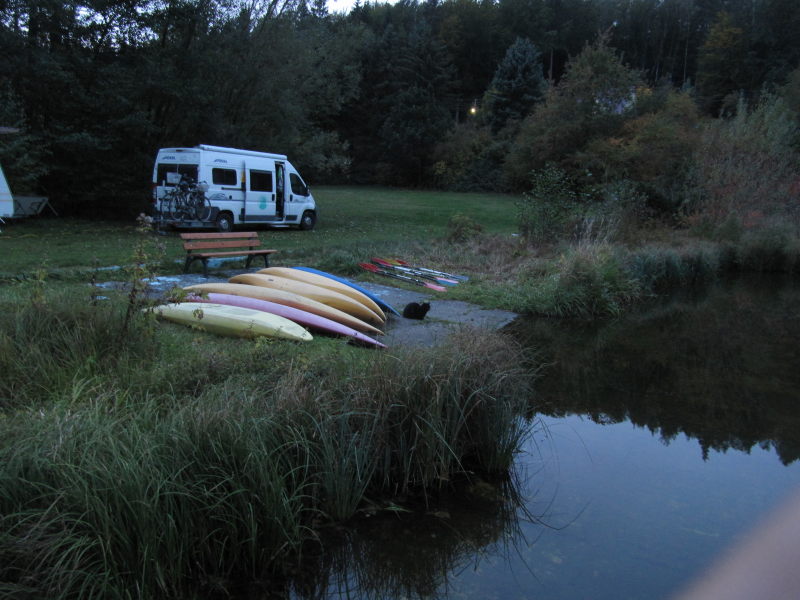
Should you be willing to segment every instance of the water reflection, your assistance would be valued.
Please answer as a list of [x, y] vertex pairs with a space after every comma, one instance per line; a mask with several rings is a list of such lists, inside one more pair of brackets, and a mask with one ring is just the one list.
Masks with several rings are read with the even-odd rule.
[[[531, 407], [533, 418], [544, 419], [517, 464], [518, 473], [531, 472], [499, 494], [480, 484], [468, 494], [433, 499], [426, 513], [374, 515], [354, 526], [327, 533], [316, 557], [305, 556], [307, 567], [292, 583], [292, 597], [298, 600], [411, 598], [608, 600], [672, 597], [791, 490], [800, 485], [800, 352], [796, 346], [800, 335], [800, 285], [763, 279], [731, 282], [654, 304], [631, 317], [593, 325], [535, 318], [515, 325], [514, 332], [550, 362]], [[545, 515], [546, 523], [529, 515]]]
[[800, 287], [789, 282], [777, 287], [775, 279], [758, 278], [727, 283], [654, 305], [634, 316], [594, 325], [542, 319], [530, 319], [516, 323], [514, 330], [528, 344], [542, 349], [547, 361], [552, 362], [539, 386], [535, 410], [553, 416], [582, 413], [598, 423], [619, 423], [627, 420], [656, 433], [667, 443], [681, 433], [697, 440], [705, 458], [710, 450], [725, 451], [731, 449], [748, 452], [756, 446], [774, 450], [785, 465], [800, 458], [800, 350], [797, 341], [800, 337]]
[[293, 597], [308, 600], [331, 598], [385, 599], [442, 597], [447, 595], [448, 582], [462, 572], [479, 570], [484, 557], [509, 556], [520, 546], [528, 547], [533, 540], [525, 539], [520, 524], [547, 526], [528, 513], [519, 494], [519, 486], [516, 479], [498, 484], [474, 482], [457, 493], [446, 494], [436, 499], [426, 512], [383, 513], [361, 520], [353, 526], [323, 533], [319, 553], [314, 561], [294, 583]]

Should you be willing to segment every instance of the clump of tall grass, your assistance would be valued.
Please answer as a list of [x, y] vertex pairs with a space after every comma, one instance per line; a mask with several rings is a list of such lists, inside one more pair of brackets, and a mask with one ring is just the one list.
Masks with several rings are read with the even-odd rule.
[[577, 316], [581, 317], [617, 315], [623, 310], [624, 306], [636, 298], [640, 292], [636, 281], [627, 275], [619, 258], [609, 246], [572, 248], [562, 255], [557, 264], [553, 273], [546, 277], [537, 288], [531, 299], [535, 312], [556, 316]]
[[[33, 408], [8, 411], [0, 423], [0, 591], [9, 595], [26, 593], [52, 598], [85, 597], [112, 598], [181, 597], [195, 592], [206, 595], [237, 582], [282, 572], [288, 560], [296, 560], [319, 521], [340, 521], [351, 517], [368, 499], [424, 497], [464, 476], [503, 477], [529, 428], [522, 415], [530, 395], [530, 371], [519, 349], [505, 336], [464, 331], [443, 348], [376, 353], [353, 350], [325, 356], [290, 355], [284, 362], [273, 352], [274, 370], [219, 378], [189, 395], [131, 393], [117, 387], [98, 385], [77, 386], [70, 397]], [[255, 343], [246, 345], [255, 356], [261, 351]]]
[[137, 318], [128, 321], [128, 339], [121, 343], [120, 336], [126, 321], [126, 309], [115, 302], [91, 303], [88, 291], [68, 288], [53, 292], [41, 290], [39, 283], [33, 283], [30, 291], [21, 294], [28, 297], [20, 303], [14, 303], [14, 310], [0, 311], [0, 372], [4, 373], [0, 381], [0, 409], [37, 403], [57, 397], [64, 391], [70, 389], [75, 381], [93, 379], [115, 370], [120, 363], [144, 356], [154, 335], [147, 319]]
[[638, 284], [643, 291], [658, 292], [684, 285], [691, 285], [714, 280], [720, 272], [730, 267], [732, 259], [726, 252], [725, 247], [715, 244], [700, 243], [678, 249], [660, 246], [649, 246], [630, 252], [625, 261], [625, 270]]

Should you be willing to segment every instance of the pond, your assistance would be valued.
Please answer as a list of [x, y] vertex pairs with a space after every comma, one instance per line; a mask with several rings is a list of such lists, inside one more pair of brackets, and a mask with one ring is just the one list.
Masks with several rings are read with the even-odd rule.
[[476, 482], [468, 505], [456, 498], [435, 498], [426, 515], [379, 514], [355, 527], [332, 532], [337, 542], [327, 546], [313, 578], [304, 577], [293, 594], [298, 598], [588, 599], [670, 598], [683, 589], [800, 485], [800, 285], [767, 277], [726, 282], [652, 303], [626, 318], [592, 324], [536, 319], [515, 323], [512, 330], [547, 363], [532, 405], [533, 432], [517, 462], [514, 479], [500, 498], [487, 483]]

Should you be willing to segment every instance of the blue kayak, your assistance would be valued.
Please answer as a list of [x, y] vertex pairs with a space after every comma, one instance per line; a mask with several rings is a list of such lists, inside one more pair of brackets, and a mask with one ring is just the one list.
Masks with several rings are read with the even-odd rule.
[[381, 309], [389, 311], [397, 316], [401, 316], [399, 312], [373, 293], [358, 285], [348, 280], [326, 272], [307, 267], [291, 267], [295, 269], [323, 276], [348, 286], [364, 294], [377, 304]]

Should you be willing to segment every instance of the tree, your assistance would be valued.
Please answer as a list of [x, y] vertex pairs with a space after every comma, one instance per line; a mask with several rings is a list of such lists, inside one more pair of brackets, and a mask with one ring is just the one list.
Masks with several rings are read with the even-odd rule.
[[717, 116], [726, 106], [730, 109], [735, 107], [738, 94], [746, 85], [746, 78], [744, 68], [747, 48], [745, 42], [743, 29], [735, 25], [732, 16], [728, 13], [723, 11], [717, 14], [717, 18], [700, 50], [696, 80], [698, 103], [704, 112]]
[[577, 171], [569, 175], [582, 175], [578, 155], [591, 140], [609, 136], [619, 131], [626, 119], [634, 114], [636, 90], [642, 83], [638, 74], [624, 66], [620, 58], [608, 44], [608, 36], [603, 34], [569, 63], [564, 76], [557, 86], [549, 90], [546, 98], [523, 122], [506, 160], [506, 173], [513, 186], [519, 189], [526, 189], [531, 171], [542, 168], [550, 161]]
[[518, 38], [508, 49], [505, 56], [498, 66], [489, 88], [486, 92], [484, 106], [493, 130], [497, 131], [502, 128], [510, 121], [520, 120], [528, 114], [536, 102], [542, 99], [546, 84], [542, 73], [541, 54], [528, 39]]

